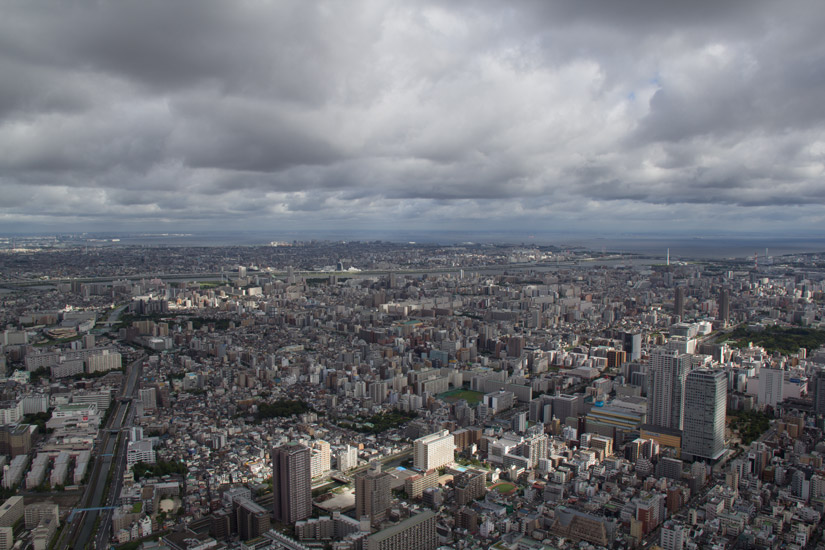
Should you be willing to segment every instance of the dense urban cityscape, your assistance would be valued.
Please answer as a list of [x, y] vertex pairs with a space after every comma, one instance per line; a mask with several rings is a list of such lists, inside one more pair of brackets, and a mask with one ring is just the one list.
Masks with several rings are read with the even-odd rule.
[[1, 548], [116, 548], [124, 550], [428, 549], [651, 548], [824, 548], [821, 519], [825, 506], [825, 328], [825, 253], [707, 260], [680, 258], [666, 250], [655, 256], [536, 245], [299, 241], [244, 247], [125, 246], [114, 240], [57, 235], [0, 241], [0, 370], [4, 376], [0, 444], [4, 503], [0, 509]]
[[633, 1], [255, 0], [0, 0], [0, 550], [825, 550], [825, 12], [821, 0]]

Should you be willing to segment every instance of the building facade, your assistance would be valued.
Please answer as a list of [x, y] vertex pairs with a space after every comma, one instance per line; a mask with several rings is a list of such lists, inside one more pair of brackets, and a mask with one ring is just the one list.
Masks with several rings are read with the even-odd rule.
[[388, 473], [382, 472], [379, 464], [375, 464], [366, 472], [359, 474], [355, 477], [355, 492], [356, 520], [367, 516], [373, 525], [379, 523], [385, 519], [391, 504], [391, 485], [392, 477]]
[[311, 466], [310, 449], [304, 445], [296, 444], [288, 444], [273, 449], [272, 453], [273, 469], [273, 496], [274, 516], [276, 521], [289, 524], [308, 518], [312, 513], [311, 490]]
[[725, 450], [725, 443], [724, 439], [725, 429], [727, 389], [727, 378], [722, 370], [697, 369], [688, 374], [685, 386], [685, 419], [682, 440], [682, 456], [687, 458], [702, 459], [713, 461], [721, 457]]
[[655, 426], [679, 430], [683, 429], [684, 413], [684, 390], [686, 378], [691, 366], [691, 355], [661, 348], [654, 351], [651, 356], [651, 363], [648, 375], [648, 406], [647, 423]]
[[414, 467], [423, 471], [426, 471], [439, 468], [453, 462], [455, 445], [453, 435], [446, 430], [441, 431], [416, 439], [414, 443]]
[[366, 550], [435, 550], [438, 545], [438, 537], [436, 531], [436, 514], [430, 511], [425, 511], [409, 518], [393, 526], [370, 535], [367, 541]]

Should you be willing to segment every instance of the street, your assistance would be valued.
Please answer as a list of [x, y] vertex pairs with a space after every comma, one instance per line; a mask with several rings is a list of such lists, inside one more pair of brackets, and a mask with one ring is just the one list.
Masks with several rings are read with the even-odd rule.
[[[127, 367], [126, 380], [119, 395], [111, 406], [115, 407], [107, 422], [100, 430], [100, 440], [96, 456], [85, 492], [79, 502], [79, 509], [113, 506], [119, 492], [126, 461], [126, 435], [120, 436], [120, 431], [131, 427], [134, 417], [134, 409], [131, 405], [131, 399], [120, 398], [134, 398], [137, 394], [139, 376], [145, 355], [141, 355]], [[111, 526], [112, 510], [105, 510], [101, 516], [101, 510], [88, 510], [76, 514], [72, 522], [64, 526], [55, 547], [61, 550], [69, 548], [83, 550], [91, 539], [99, 517], [101, 521], [95, 541], [95, 548], [104, 548], [108, 540], [108, 533]], [[103, 502], [103, 495], [113, 462], [115, 466], [112, 476], [112, 482], [105, 504]]]

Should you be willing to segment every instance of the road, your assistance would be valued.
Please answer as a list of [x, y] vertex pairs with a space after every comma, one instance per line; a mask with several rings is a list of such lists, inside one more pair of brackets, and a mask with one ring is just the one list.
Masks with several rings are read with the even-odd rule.
[[[120, 394], [112, 405], [115, 409], [112, 413], [107, 423], [100, 432], [100, 440], [97, 453], [86, 489], [79, 503], [78, 508], [94, 508], [113, 505], [118, 495], [125, 464], [125, 453], [126, 438], [125, 433], [118, 447], [120, 429], [131, 427], [134, 416], [131, 400], [123, 400], [122, 397], [136, 397], [142, 362], [146, 356], [142, 355], [127, 367], [127, 375]], [[91, 540], [99, 516], [101, 520], [95, 542], [96, 548], [105, 548], [111, 523], [112, 510], [99, 511], [93, 510], [77, 513], [71, 523], [65, 526], [59, 537], [55, 548], [62, 550], [68, 549], [83, 550]], [[114, 463], [115, 468], [112, 474], [112, 484], [105, 504], [103, 500], [107, 480]]]
[[[128, 440], [126, 433], [122, 433], [119, 446], [117, 450], [115, 467], [110, 489], [108, 493], [106, 502], [102, 505], [105, 507], [112, 506], [116, 504], [123, 482], [123, 476], [126, 466], [126, 459]], [[101, 549], [107, 547], [110, 539], [111, 521], [114, 509], [102, 510], [102, 520], [98, 528], [95, 538], [95, 548]], [[123, 428], [127, 430], [134, 425], [135, 407], [130, 405]], [[140, 368], [140, 365], [136, 365], [135, 368]]]

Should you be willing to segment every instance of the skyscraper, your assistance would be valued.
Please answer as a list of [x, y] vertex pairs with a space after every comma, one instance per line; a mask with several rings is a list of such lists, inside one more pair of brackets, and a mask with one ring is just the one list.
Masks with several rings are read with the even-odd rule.
[[273, 499], [275, 520], [284, 523], [290, 524], [309, 517], [312, 511], [311, 494], [311, 481], [310, 470], [311, 466], [310, 449], [304, 445], [296, 444], [288, 444], [273, 449], [272, 453], [273, 469]]
[[647, 414], [647, 423], [655, 426], [679, 430], [683, 429], [684, 409], [684, 395], [685, 379], [691, 367], [691, 356], [687, 354], [682, 354], [677, 351], [660, 348], [651, 353], [651, 363], [648, 375]]
[[682, 441], [682, 457], [715, 461], [722, 456], [725, 450], [724, 434], [725, 430], [727, 386], [727, 378], [723, 370], [702, 369], [692, 370], [687, 376], [685, 384], [685, 402], [684, 425]]
[[382, 472], [380, 464], [372, 464], [368, 471], [355, 476], [355, 500], [356, 512], [355, 517], [359, 520], [363, 517], [369, 517], [371, 524], [375, 525], [384, 520], [391, 504], [391, 485], [392, 477], [388, 473]]
[[727, 326], [729, 321], [730, 313], [730, 300], [729, 293], [727, 289], [721, 289], [719, 296], [719, 318], [723, 325], [723, 326]]
[[813, 405], [815, 414], [825, 414], [825, 370], [819, 370], [814, 374], [812, 395], [813, 401]]
[[674, 305], [674, 315], [675, 315], [681, 318], [684, 316], [684, 308], [685, 290], [683, 286], [680, 286], [675, 288]]

